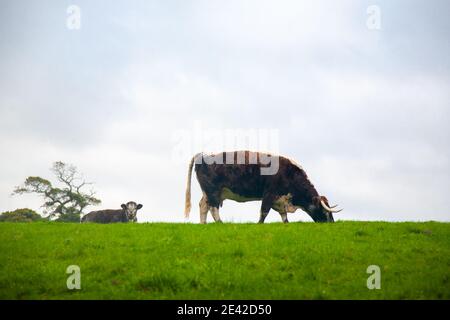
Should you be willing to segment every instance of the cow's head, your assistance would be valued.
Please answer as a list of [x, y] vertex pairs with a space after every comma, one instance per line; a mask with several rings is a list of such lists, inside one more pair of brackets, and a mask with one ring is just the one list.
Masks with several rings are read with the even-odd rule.
[[338, 205], [330, 206], [326, 197], [324, 196], [317, 196], [312, 199], [312, 203], [308, 206], [307, 211], [308, 213], [315, 222], [334, 222], [333, 214], [343, 210], [341, 209], [334, 209]]
[[137, 220], [137, 210], [141, 209], [144, 206], [141, 204], [136, 204], [136, 203], [131, 201], [126, 204], [122, 204], [121, 206], [125, 213], [129, 221], [136, 222]]

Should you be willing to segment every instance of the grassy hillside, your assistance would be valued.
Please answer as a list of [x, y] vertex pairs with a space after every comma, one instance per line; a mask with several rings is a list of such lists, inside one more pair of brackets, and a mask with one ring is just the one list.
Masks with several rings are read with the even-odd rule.
[[[277, 223], [261, 225], [253, 224], [118, 224], [112, 225], [45, 223], [0, 223], [0, 298], [19, 299], [271, 299], [450, 299], [450, 224], [430, 222], [424, 223], [339, 222], [333, 224], [291, 223], [286, 225]], [[70, 291], [66, 287], [66, 267], [77, 264], [81, 269], [81, 290]], [[366, 283], [368, 276], [366, 270], [369, 265], [379, 265], [381, 269], [381, 290], [367, 290]]]

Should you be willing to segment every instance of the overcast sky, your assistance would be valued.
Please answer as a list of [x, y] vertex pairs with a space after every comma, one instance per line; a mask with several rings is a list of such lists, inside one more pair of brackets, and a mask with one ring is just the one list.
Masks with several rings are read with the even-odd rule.
[[[133, 200], [144, 205], [138, 216], [139, 221], [183, 221], [184, 196], [189, 156], [201, 151], [218, 151], [224, 148], [219, 139], [199, 143], [196, 132], [207, 138], [210, 132], [220, 135], [230, 132], [257, 130], [268, 132], [277, 140], [264, 148], [292, 157], [303, 166], [320, 194], [344, 208], [335, 218], [346, 220], [433, 220], [450, 221], [450, 89], [450, 1], [264, 1], [260, 0], [218, 1], [36, 1], [0, 0], [0, 211], [29, 207], [41, 212], [42, 200], [32, 195], [10, 197], [12, 190], [31, 174], [51, 179], [49, 168], [57, 160], [74, 164], [90, 180], [103, 203], [97, 208], [119, 208], [121, 203]], [[220, 212], [224, 221], [258, 221], [260, 202], [239, 204], [227, 200]], [[198, 222], [199, 185], [194, 177], [191, 221]], [[312, 221], [305, 212], [298, 211], [288, 217], [292, 221]], [[74, 12], [67, 9], [74, 4], [81, 10], [80, 29], [74, 21]], [[280, 221], [279, 215], [272, 210], [267, 221]], [[184, 148], [185, 157], [179, 156], [180, 146]]]

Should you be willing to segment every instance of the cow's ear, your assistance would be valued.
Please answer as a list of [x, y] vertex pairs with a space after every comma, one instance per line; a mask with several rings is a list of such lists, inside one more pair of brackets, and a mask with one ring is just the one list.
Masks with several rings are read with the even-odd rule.
[[125, 204], [121, 204], [121, 208], [125, 210], [127, 208]]
[[142, 208], [144, 206], [142, 204], [138, 204], [137, 207], [138, 210]]

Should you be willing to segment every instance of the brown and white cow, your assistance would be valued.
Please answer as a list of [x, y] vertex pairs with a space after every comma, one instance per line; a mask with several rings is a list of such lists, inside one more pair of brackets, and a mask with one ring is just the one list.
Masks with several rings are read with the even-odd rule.
[[126, 204], [122, 204], [121, 207], [123, 209], [111, 209], [95, 211], [90, 212], [82, 217], [81, 223], [89, 222], [100, 223], [107, 223], [130, 222], [137, 222], [137, 210], [141, 209], [144, 206], [141, 204], [137, 204], [131, 201]]
[[[215, 221], [220, 223], [219, 209], [223, 204], [224, 200], [228, 199], [240, 202], [262, 200], [259, 223], [263, 223], [270, 210], [273, 209], [280, 214], [283, 222], [288, 223], [287, 214], [294, 212], [299, 208], [308, 213], [315, 222], [334, 222], [332, 213], [342, 211], [333, 208], [337, 206], [330, 206], [326, 197], [319, 195], [315, 188], [308, 178], [304, 170], [292, 160], [286, 157], [265, 153], [246, 151], [234, 151], [207, 155], [202, 153], [195, 155], [191, 160], [189, 165], [185, 205], [185, 217], [189, 217], [191, 206], [191, 177], [194, 164], [197, 178], [203, 193], [203, 197], [200, 201], [200, 223], [206, 223], [207, 214], [209, 210]], [[278, 170], [266, 170], [274, 167]], [[277, 161], [277, 165], [273, 166], [274, 161]]]

